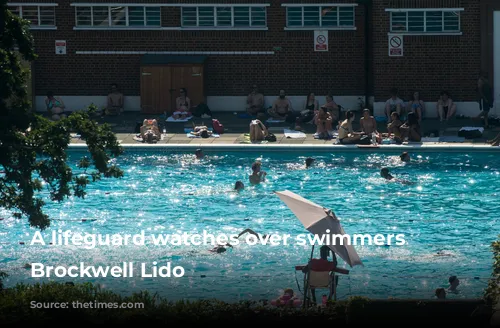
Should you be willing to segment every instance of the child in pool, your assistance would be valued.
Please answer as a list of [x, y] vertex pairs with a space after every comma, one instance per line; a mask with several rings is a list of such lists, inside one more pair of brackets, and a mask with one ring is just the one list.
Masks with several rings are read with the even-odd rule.
[[289, 306], [291, 307], [296, 306], [300, 304], [300, 300], [296, 297], [294, 295], [293, 289], [289, 288], [288, 288], [286, 289], [285, 289], [282, 296], [281, 296], [277, 299], [272, 301], [272, 304], [276, 306]]

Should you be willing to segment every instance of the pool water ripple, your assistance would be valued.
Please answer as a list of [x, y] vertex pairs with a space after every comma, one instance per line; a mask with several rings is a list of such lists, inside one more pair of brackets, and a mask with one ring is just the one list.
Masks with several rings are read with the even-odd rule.
[[[406, 246], [355, 246], [366, 266], [354, 268], [349, 276], [341, 276], [338, 296], [360, 295], [377, 298], [397, 297], [431, 298], [436, 287], [446, 287], [449, 275], [457, 275], [461, 281], [460, 292], [450, 298], [480, 297], [492, 270], [491, 242], [497, 238], [500, 188], [500, 157], [489, 154], [451, 154], [439, 153], [413, 154], [413, 163], [401, 163], [396, 154], [341, 153], [336, 154], [225, 153], [208, 156], [199, 162], [191, 154], [177, 153], [128, 152], [114, 161], [125, 171], [125, 178], [104, 180], [89, 186], [85, 200], [70, 199], [60, 204], [49, 203], [46, 209], [53, 221], [47, 233], [55, 229], [104, 234], [134, 234], [143, 230], [148, 234], [196, 233], [201, 232], [234, 234], [250, 227], [259, 233], [302, 234], [307, 232], [288, 208], [273, 194], [274, 190], [290, 190], [335, 211], [348, 234], [405, 234]], [[57, 247], [19, 245], [19, 241], [28, 242], [35, 231], [25, 221], [15, 220], [7, 210], [0, 210], [0, 268], [11, 274], [6, 283], [8, 287], [18, 282], [31, 283], [42, 280], [31, 278], [29, 270], [22, 268], [25, 263], [41, 262], [47, 265], [68, 265], [80, 262], [107, 265], [130, 261], [139, 262], [170, 261], [185, 268], [187, 277], [167, 279], [91, 279], [116, 292], [126, 293], [146, 289], [172, 299], [218, 298], [229, 301], [275, 297], [285, 287], [296, 288], [294, 265], [306, 264], [310, 251], [308, 246], [250, 246], [243, 243], [219, 256], [208, 252], [209, 246], [150, 246], [102, 247], [90, 250], [75, 246]], [[253, 187], [248, 185], [249, 168], [256, 159], [263, 161], [263, 170], [268, 171], [268, 183]], [[378, 173], [382, 167], [389, 167], [394, 175], [416, 183], [411, 186], [385, 182]], [[316, 166], [307, 171], [301, 166], [308, 155], [316, 159]], [[239, 194], [231, 190], [237, 180], [243, 181], [247, 188]], [[81, 153], [71, 153], [70, 165], [75, 168]], [[438, 252], [444, 252], [445, 256], [436, 256]]]

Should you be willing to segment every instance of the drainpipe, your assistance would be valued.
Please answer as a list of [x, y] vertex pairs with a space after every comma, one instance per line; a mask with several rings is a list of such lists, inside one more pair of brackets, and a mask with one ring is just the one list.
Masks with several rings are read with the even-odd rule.
[[358, 0], [359, 4], [363, 5], [365, 10], [364, 28], [365, 48], [365, 57], [364, 59], [365, 63], [365, 106], [372, 105], [370, 102], [371, 98], [374, 94], [373, 77], [373, 16], [373, 0]]

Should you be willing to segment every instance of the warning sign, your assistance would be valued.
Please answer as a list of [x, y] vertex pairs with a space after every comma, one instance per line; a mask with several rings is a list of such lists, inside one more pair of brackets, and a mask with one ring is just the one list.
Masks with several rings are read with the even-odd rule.
[[398, 35], [390, 34], [389, 37], [389, 56], [392, 57], [399, 57], [403, 56], [403, 35]]
[[56, 54], [63, 55], [67, 54], [66, 53], [66, 41], [64, 40], [56, 40], [55, 43], [55, 48]]
[[314, 50], [317, 51], [328, 51], [328, 31], [315, 31], [314, 34]]

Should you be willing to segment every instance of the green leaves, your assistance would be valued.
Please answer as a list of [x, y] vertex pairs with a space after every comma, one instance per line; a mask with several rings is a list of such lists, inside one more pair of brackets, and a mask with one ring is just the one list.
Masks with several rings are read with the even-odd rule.
[[[34, 41], [30, 31], [28, 22], [12, 14], [6, 5], [6, 0], [0, 0], [0, 26], [3, 32], [0, 43], [0, 169], [5, 172], [0, 178], [0, 207], [17, 211], [15, 216], [19, 218], [26, 217], [32, 226], [43, 230], [50, 226], [50, 218], [42, 211], [45, 204], [42, 195], [43, 191], [48, 190], [50, 201], [60, 202], [69, 197], [83, 198], [86, 194], [85, 190], [88, 185], [103, 178], [120, 178], [124, 173], [117, 167], [108, 164], [112, 158], [122, 155], [123, 151], [110, 127], [106, 125], [100, 125], [90, 118], [89, 114], [96, 111], [97, 107], [93, 105], [79, 112], [72, 113], [68, 118], [53, 122], [32, 111], [30, 101], [27, 97], [26, 80], [27, 74], [21, 64], [21, 60], [32, 61], [37, 58], [34, 49]], [[90, 157], [83, 158], [78, 165], [79, 172], [73, 172], [67, 162], [67, 150], [72, 138], [70, 133], [77, 133], [86, 141]]]

